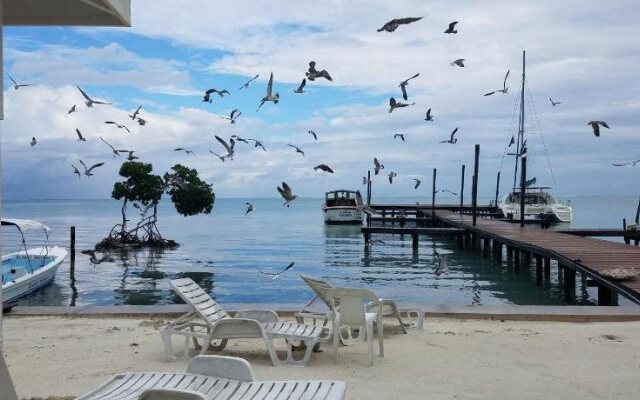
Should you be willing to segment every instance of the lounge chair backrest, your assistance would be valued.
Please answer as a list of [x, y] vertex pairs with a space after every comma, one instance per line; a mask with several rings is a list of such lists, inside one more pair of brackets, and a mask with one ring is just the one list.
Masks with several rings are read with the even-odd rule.
[[206, 396], [200, 393], [189, 390], [155, 388], [156, 389], [149, 389], [143, 392], [138, 398], [138, 400], [206, 400]]
[[300, 275], [306, 284], [313, 290], [317, 297], [323, 301], [328, 307], [331, 307], [331, 300], [328, 294], [329, 291], [334, 288], [330, 283], [324, 280], [317, 278], [304, 275]]
[[[334, 312], [339, 311], [340, 315], [340, 324], [352, 326], [364, 326], [366, 321], [365, 299], [375, 304], [379, 301], [375, 294], [368, 290], [356, 288], [333, 288], [328, 291], [328, 295], [331, 300], [331, 307]], [[338, 300], [340, 307], [337, 311], [337, 304]], [[377, 309], [381, 310], [381, 306]]]
[[228, 314], [212, 299], [210, 295], [206, 292], [190, 278], [184, 278], [180, 279], [175, 279], [170, 281], [171, 285], [181, 298], [187, 303], [193, 306], [199, 315], [210, 323], [214, 323], [219, 320], [225, 318], [230, 318]]

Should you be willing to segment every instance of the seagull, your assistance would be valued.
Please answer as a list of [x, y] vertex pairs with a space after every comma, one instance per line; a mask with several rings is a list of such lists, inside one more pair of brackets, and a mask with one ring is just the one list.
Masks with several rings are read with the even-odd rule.
[[126, 126], [116, 123], [118, 122], [110, 121], [106, 121], [103, 123], [107, 124], [114, 125], [119, 129], [125, 129], [128, 133], [132, 133], [131, 132]]
[[137, 116], [136, 120], [140, 126], [144, 126], [147, 122], [145, 119], [138, 117]]
[[330, 173], [334, 173], [334, 172], [330, 167], [325, 164], [320, 164], [316, 166], [313, 169], [317, 171], [319, 169], [326, 172]]
[[310, 61], [309, 64], [308, 72], [305, 73], [306, 77], [311, 81], [313, 81], [317, 78], [324, 78], [330, 81], [333, 81], [332, 77], [329, 74], [326, 70], [317, 71], [315, 67], [316, 63], [315, 61]]
[[442, 141], [439, 143], [448, 143], [453, 144], [457, 143], [457, 138], [454, 138], [454, 136], [457, 132], [458, 131], [458, 127], [457, 127], [451, 132], [450, 137], [450, 139], [448, 140]]
[[191, 155], [195, 156], [195, 153], [191, 150], [186, 149], [182, 147], [177, 147], [179, 148], [176, 148], [172, 151], [184, 151], [186, 155], [192, 154]]
[[362, 179], [362, 184], [365, 185], [369, 183], [370, 182], [371, 182], [367, 177], [363, 176]]
[[467, 59], [458, 59], [450, 63], [450, 67], [451, 66], [465, 67], [464, 65], [464, 61]]
[[247, 139], [242, 138], [234, 134], [235, 135], [231, 135], [231, 139], [232, 138], [239, 142], [244, 142], [245, 144], [249, 144]]
[[395, 139], [399, 137], [404, 143], [405, 139], [404, 134], [394, 134], [393, 138]]
[[605, 121], [591, 121], [587, 124], [592, 126], [594, 135], [597, 137], [601, 136], [600, 135], [600, 126], [602, 126], [605, 128], [609, 129], [609, 127]]
[[384, 169], [384, 165], [379, 162], [377, 158], [374, 157], [374, 163], [375, 171], [374, 169], [375, 175], [378, 175], [380, 169]]
[[561, 101], [556, 101], [554, 102], [550, 97], [549, 99], [551, 103], [553, 107], [554, 105], [554, 107], [562, 103]]
[[128, 153], [127, 160], [129, 161], [133, 161], [137, 159], [139, 159], [139, 157], [133, 155], [133, 153], [136, 151], [131, 151], [130, 151], [125, 150], [120, 152], [123, 152]]
[[416, 73], [416, 74], [409, 78], [401, 82], [400, 82], [399, 86], [401, 89], [403, 95], [403, 99], [406, 100], [408, 99], [407, 90], [406, 92], [406, 87], [409, 83], [410, 80], [415, 78], [419, 76], [420, 74], [421, 73]]
[[93, 174], [91, 172], [93, 169], [101, 166], [104, 165], [104, 162], [102, 162], [92, 165], [89, 169], [82, 160], [79, 160], [80, 164], [83, 166], [84, 170], [84, 175], [86, 175], [88, 177], [93, 176]]
[[300, 94], [305, 93], [304, 88], [306, 85], [306, 79], [303, 79], [298, 88], [293, 90], [294, 93]]
[[76, 106], [75, 104], [69, 109], [67, 114], [72, 114], [70, 113], [76, 112]]
[[512, 134], [512, 136], [508, 145], [508, 147], [511, 147], [514, 143], [515, 145], [515, 138]]
[[451, 22], [448, 27], [444, 32], [444, 33], [451, 34], [457, 34], [457, 30], [455, 30], [455, 25], [459, 22], [457, 21], [453, 21], [455, 22]]
[[356, 191], [356, 206], [357, 210], [364, 211], [365, 213], [372, 214], [377, 213], [377, 211], [369, 206], [365, 204], [359, 191]]
[[213, 93], [217, 93], [220, 97], [224, 97], [225, 94], [231, 94], [225, 89], [221, 91], [214, 88], [212, 88], [205, 91], [205, 94], [202, 101], [205, 102], [212, 103], [211, 94]]
[[296, 149], [296, 152], [301, 153], [303, 156], [304, 158], [305, 154], [300, 148], [296, 146], [291, 144], [286, 144], [289, 146]]
[[30, 144], [32, 147], [37, 145], [37, 141], [35, 137], [32, 137]]
[[421, 180], [419, 179], [414, 178], [415, 184], [414, 189], [416, 189], [420, 186], [421, 182]]
[[288, 270], [293, 267], [294, 263], [295, 262], [292, 262], [282, 270], [280, 272], [276, 273], [271, 272], [267, 272], [260, 270], [259, 272], [265, 275], [267, 275], [272, 276], [272, 280], [278, 280], [280, 276], [280, 274]]
[[262, 151], [266, 151], [266, 149], [260, 141], [255, 139], [247, 139], [253, 141], [254, 141], [254, 146], [255, 148], [260, 147], [264, 150]]
[[15, 90], [17, 90], [22, 87], [34, 86], [32, 85], [34, 84], [18, 84], [11, 76], [7, 74], [7, 75], [12, 82], [13, 82], [13, 86]]
[[506, 82], [510, 72], [510, 70], [508, 70], [505, 76], [503, 83], [503, 88], [501, 89], [486, 93], [484, 96], [489, 96], [494, 94], [500, 92], [504, 94], [507, 94], [508, 90], [508, 87], [506, 86]]
[[86, 100], [85, 102], [86, 106], [90, 108], [93, 107], [94, 104], [97, 104], [108, 105], [112, 103], [103, 102], [94, 100], [87, 95], [78, 85], [77, 87], [78, 89]]
[[279, 95], [276, 91], [275, 95], [272, 94], [273, 84], [273, 72], [271, 72], [269, 81], [268, 83], [266, 96], [261, 99], [261, 102], [256, 112], [260, 109], [265, 102], [270, 101], [272, 101], [276, 105], [279, 101]]
[[244, 215], [246, 215], [254, 210], [254, 208], [252, 204], [248, 202], [245, 203], [246, 207], [246, 210]]
[[141, 105], [130, 115], [129, 116], [132, 120], [136, 120], [137, 116], [139, 113], [141, 109], [142, 105]]
[[525, 181], [525, 187], [528, 187], [536, 183], [537, 181], [536, 177], [534, 177]]
[[622, 166], [636, 166], [636, 164], [640, 163], [640, 159], [631, 162], [621, 163], [612, 163], [613, 166], [621, 167]]
[[225, 162], [225, 157], [218, 154], [209, 149], [209, 152], [217, 157], [223, 162]]
[[308, 130], [308, 133], [312, 135], [317, 142], [317, 134], [312, 130]]
[[409, 24], [418, 21], [424, 17], [408, 17], [404, 18], [393, 19], [385, 24], [379, 29], [376, 31], [380, 32], [384, 31], [389, 32], [393, 32], [401, 25]]
[[457, 196], [457, 193], [454, 192], [450, 190], [446, 189], [441, 189], [443, 190], [437, 190], [436, 193], [441, 192], [446, 192], [451, 194], [455, 196]]
[[398, 108], [410, 106], [415, 104], [415, 102], [413, 103], [405, 103], [396, 101], [395, 98], [391, 97], [389, 100], [389, 104], [390, 108], [389, 109], [389, 113], [393, 113], [391, 112], [396, 108]]
[[145, 215], [146, 215], [150, 208], [154, 207], [156, 204], [152, 202], [151, 202], [143, 208], [137, 203], [133, 203], [133, 207], [139, 210], [140, 211], [140, 215], [143, 219]]
[[235, 141], [232, 137], [229, 141], [228, 145], [223, 139], [216, 135], [215, 137], [217, 141], [221, 143], [225, 148], [227, 150], [227, 154], [222, 157], [228, 158], [233, 161], [234, 149], [235, 145]]
[[86, 142], [86, 139], [84, 138], [79, 130], [79, 129], [76, 128], [76, 132], [78, 137], [78, 141], [81, 141]]
[[80, 253], [85, 254], [90, 256], [89, 260], [94, 266], [99, 264], [103, 262], [115, 262], [114, 258], [107, 254], [106, 254], [102, 257], [98, 259], [96, 256], [96, 252], [93, 250], [84, 250]]
[[424, 120], [427, 121], [433, 121], [433, 118], [431, 114], [431, 108], [429, 108], [426, 113], [425, 116]]
[[78, 175], [79, 180], [81, 178], [81, 174], [77, 167], [75, 165], [71, 164], [72, 167], [74, 171], [73, 172]]
[[373, 245], [374, 244], [383, 244], [387, 243], [380, 239], [376, 239], [369, 241], [367, 244], [367, 250], [369, 250]]
[[118, 153], [124, 152], [129, 152], [126, 150], [118, 150], [116, 149], [100, 136], [100, 138], [106, 145], [110, 147], [114, 155], [113, 157], [115, 158], [115, 156], [119, 156], [121, 155]]
[[221, 118], [229, 120], [231, 124], [235, 124], [236, 120], [242, 113], [242, 112], [237, 109], [237, 108], [232, 110], [229, 117], [221, 116]]
[[392, 184], [393, 178], [397, 176], [397, 173], [396, 173], [392, 171], [388, 174], [389, 181], [391, 185]]
[[248, 88], [250, 83], [259, 77], [259, 74], [257, 74], [252, 78], [250, 79], [241, 86], [238, 90], [242, 90], [244, 88]]
[[297, 198], [297, 195], [293, 195], [292, 192], [291, 188], [284, 182], [282, 182], [282, 188], [278, 187], [277, 188], [277, 189], [281, 196], [285, 199], [285, 203], [282, 205], [286, 205], [288, 207], [289, 207], [291, 202]]
[[448, 271], [448, 266], [447, 262], [446, 257], [436, 253], [437, 263], [437, 264], [434, 269], [435, 269], [434, 273], [435, 271], [436, 276], [440, 276]]

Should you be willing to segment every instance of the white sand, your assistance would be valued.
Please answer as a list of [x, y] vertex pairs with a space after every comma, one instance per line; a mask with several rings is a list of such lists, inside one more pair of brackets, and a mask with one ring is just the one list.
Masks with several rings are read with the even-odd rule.
[[[427, 320], [426, 331], [407, 335], [400, 334], [393, 328], [385, 329], [385, 358], [377, 357], [374, 367], [367, 367], [366, 345], [341, 347], [339, 364], [334, 364], [330, 348], [313, 356], [307, 368], [272, 367], [261, 340], [233, 340], [223, 354], [245, 357], [253, 365], [258, 379], [330, 379], [347, 381], [348, 399], [536, 399], [545, 398], [602, 399], [637, 399], [640, 392], [640, 322], [587, 324], [464, 320]], [[162, 321], [134, 318], [8, 317], [4, 326], [4, 351], [19, 395], [23, 397], [60, 395], [80, 395], [98, 385], [117, 372], [150, 370], [163, 371], [185, 371], [186, 361], [166, 362], [157, 326]]]

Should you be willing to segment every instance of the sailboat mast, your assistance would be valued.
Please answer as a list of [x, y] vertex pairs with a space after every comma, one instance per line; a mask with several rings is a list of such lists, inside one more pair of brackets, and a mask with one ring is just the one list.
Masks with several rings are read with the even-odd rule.
[[522, 53], [522, 84], [521, 89], [520, 110], [519, 123], [518, 136], [516, 146], [516, 152], [514, 173], [513, 184], [513, 188], [516, 188], [517, 176], [519, 160], [521, 155], [522, 148], [524, 144], [524, 132], [525, 110], [524, 101], [525, 103], [525, 50]]

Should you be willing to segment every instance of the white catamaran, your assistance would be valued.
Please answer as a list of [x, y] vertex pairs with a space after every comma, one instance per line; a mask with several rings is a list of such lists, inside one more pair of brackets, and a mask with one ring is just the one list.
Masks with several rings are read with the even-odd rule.
[[[548, 192], [551, 188], [546, 186], [534, 186], [536, 182], [535, 177], [525, 181], [524, 200], [524, 214], [525, 218], [549, 221], [552, 222], [570, 222], [573, 216], [572, 207], [563, 204]], [[525, 53], [523, 50], [522, 88], [521, 89], [519, 126], [517, 138], [511, 138], [510, 145], [515, 143], [517, 152], [507, 154], [515, 156], [515, 163], [513, 185], [513, 190], [500, 201], [498, 206], [506, 217], [516, 219], [520, 219], [520, 199], [523, 194], [521, 188], [516, 186], [518, 173], [518, 167], [521, 159], [527, 156], [527, 146], [524, 137], [525, 105]]]

